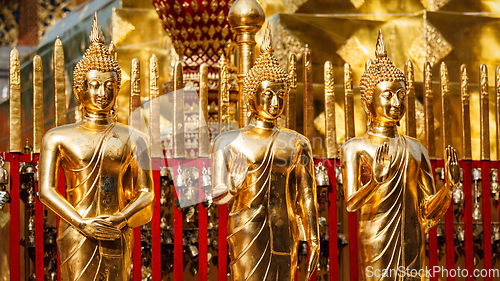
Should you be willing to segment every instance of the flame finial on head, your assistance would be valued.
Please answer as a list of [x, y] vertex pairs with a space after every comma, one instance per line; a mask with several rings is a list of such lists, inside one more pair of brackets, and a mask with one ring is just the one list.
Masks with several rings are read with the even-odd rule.
[[95, 12], [94, 15], [94, 19], [93, 21], [91, 33], [89, 39], [89, 44], [98, 43], [104, 44], [105, 40], [99, 23], [97, 17], [97, 12]]
[[381, 29], [379, 29], [379, 31], [376, 46], [376, 50], [375, 52], [376, 58], [385, 57], [387, 57], [387, 53], [386, 46], [384, 42]]
[[261, 53], [268, 53], [273, 52], [272, 45], [272, 36], [271, 32], [270, 23], [268, 23], [263, 40], [261, 46], [260, 51], [261, 49]]

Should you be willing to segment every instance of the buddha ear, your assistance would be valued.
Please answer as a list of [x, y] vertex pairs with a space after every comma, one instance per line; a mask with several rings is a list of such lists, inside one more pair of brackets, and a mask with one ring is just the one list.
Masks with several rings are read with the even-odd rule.
[[364, 110], [367, 115], [372, 115], [373, 113], [372, 109], [373, 107], [371, 103], [372, 102], [369, 102], [366, 98], [362, 97], [361, 99], [362, 105]]
[[371, 126], [370, 125], [372, 121], [373, 109], [372, 103], [367, 100], [366, 98], [362, 97], [361, 100], [362, 105], [365, 112], [367, 116], [367, 126]]
[[80, 97], [81, 91], [80, 91], [75, 87], [73, 87], [74, 94], [75, 98], [76, 99], [78, 104], [78, 108], [79, 110], [83, 110], [83, 104]]
[[80, 93], [76, 87], [73, 87], [73, 89], [74, 95], [78, 103], [81, 104], [80, 95], [79, 97]]

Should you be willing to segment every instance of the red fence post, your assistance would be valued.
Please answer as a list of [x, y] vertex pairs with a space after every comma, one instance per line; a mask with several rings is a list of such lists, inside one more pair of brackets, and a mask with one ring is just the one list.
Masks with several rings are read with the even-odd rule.
[[20, 239], [20, 194], [19, 162], [20, 154], [16, 153], [3, 153], [4, 160], [10, 162], [10, 194], [11, 198], [10, 209], [10, 280], [15, 281], [20, 281], [20, 245], [19, 247]]
[[338, 233], [337, 224], [337, 197], [336, 172], [335, 168], [336, 164], [336, 159], [328, 159], [325, 161], [325, 165], [328, 169], [328, 174], [330, 181], [330, 189], [328, 193], [328, 214], [329, 240], [330, 276], [330, 281], [339, 281], [339, 263], [338, 254], [337, 231]]
[[228, 208], [227, 204], [223, 205], [220, 205], [218, 209], [219, 211], [219, 226], [218, 233], [219, 231], [218, 242], [218, 281], [227, 281], [227, 224]]
[[359, 273], [358, 250], [358, 241], [357, 237], [358, 233], [358, 227], [357, 212], [353, 212], [348, 214], [349, 241], [349, 246], [350, 252], [349, 250], [350, 274], [350, 281], [359, 281]]
[[152, 275], [153, 281], [161, 281], [161, 238], [160, 219], [161, 215], [160, 194], [161, 193], [160, 188], [160, 167], [161, 159], [155, 157], [152, 161], [154, 192], [155, 197], [154, 202], [154, 210], [152, 220], [152, 242], [151, 246], [152, 252]]
[[177, 207], [176, 200], [181, 197], [177, 192], [175, 184], [176, 184], [177, 170], [178, 164], [183, 162], [177, 159], [170, 160], [172, 161], [174, 173], [173, 172], [174, 186], [174, 202], [173, 206], [174, 212], [174, 280], [179, 281], [183, 281], [183, 215], [181, 210]]
[[[474, 269], [474, 263], [473, 240], [473, 230], [472, 207], [474, 201], [472, 197], [471, 186], [472, 180], [471, 176], [472, 164], [472, 160], [461, 160], [461, 166], [463, 169], [463, 180], [464, 204], [464, 223], [465, 245], [465, 265], [468, 272], [472, 273]], [[474, 281], [474, 278], [472, 274], [467, 275], [467, 281]]]
[[[483, 240], [484, 262], [484, 269], [492, 269], [492, 253], [491, 230], [491, 209], [490, 186], [490, 170], [489, 172], [490, 165], [490, 161], [483, 160], [481, 161], [482, 173], [482, 197], [483, 219]], [[488, 276], [483, 279], [486, 281], [491, 281], [493, 276]]]
[[208, 245], [208, 232], [207, 228], [208, 222], [207, 211], [202, 203], [204, 199], [206, 194], [202, 191], [202, 171], [204, 167], [208, 169], [208, 158], [198, 158], [199, 178], [199, 196], [200, 202], [198, 206], [198, 217], [199, 229], [198, 236], [199, 258], [199, 267], [198, 280], [203, 281], [208, 280], [208, 263], [207, 259]]

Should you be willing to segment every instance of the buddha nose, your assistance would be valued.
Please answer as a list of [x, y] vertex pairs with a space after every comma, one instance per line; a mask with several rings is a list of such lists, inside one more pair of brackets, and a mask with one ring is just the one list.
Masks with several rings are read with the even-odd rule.
[[392, 98], [391, 103], [393, 107], [399, 107], [397, 108], [401, 107], [401, 102], [398, 97], [397, 95], [393, 95]]
[[277, 95], [273, 95], [272, 98], [271, 102], [271, 106], [276, 107], [278, 107], [278, 99]]
[[99, 87], [98, 96], [101, 98], [107, 97], [106, 96], [105, 88], [106, 87], [103, 86]]

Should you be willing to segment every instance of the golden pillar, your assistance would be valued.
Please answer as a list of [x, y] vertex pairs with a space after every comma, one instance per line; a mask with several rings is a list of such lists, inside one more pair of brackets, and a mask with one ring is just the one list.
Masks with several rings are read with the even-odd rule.
[[265, 20], [265, 14], [260, 4], [255, 0], [239, 0], [234, 3], [229, 12], [228, 16], [228, 20], [233, 30], [237, 34], [238, 54], [238, 74], [239, 96], [238, 104], [239, 110], [239, 124], [240, 128], [245, 127], [249, 121], [249, 117], [247, 113], [247, 102], [244, 97], [243, 90], [243, 82], [245, 75], [252, 66], [255, 59], [255, 45], [256, 47], [255, 35], [261, 28]]

